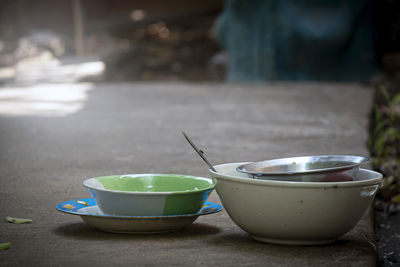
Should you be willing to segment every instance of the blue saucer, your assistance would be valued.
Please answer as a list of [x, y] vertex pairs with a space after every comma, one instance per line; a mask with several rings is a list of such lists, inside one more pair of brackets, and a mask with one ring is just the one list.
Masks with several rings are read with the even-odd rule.
[[68, 201], [61, 203], [56, 206], [57, 210], [68, 214], [80, 216], [85, 222], [94, 227], [103, 231], [121, 233], [159, 233], [177, 231], [193, 223], [199, 216], [217, 213], [223, 209], [221, 205], [211, 202], [205, 202], [199, 212], [193, 214], [154, 216], [124, 216], [103, 214], [92, 197], [87, 199], [79, 199]]

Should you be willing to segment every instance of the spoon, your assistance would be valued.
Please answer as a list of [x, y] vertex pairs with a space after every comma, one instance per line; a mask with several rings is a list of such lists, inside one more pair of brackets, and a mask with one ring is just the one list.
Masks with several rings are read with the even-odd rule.
[[210, 168], [212, 170], [215, 172], [217, 172], [214, 168], [212, 164], [210, 164], [210, 162], [205, 158], [204, 153], [203, 151], [197, 148], [191, 140], [185, 133], [185, 132], [182, 131], [182, 135], [183, 134], [185, 138], [193, 148], [199, 155], [203, 160]]

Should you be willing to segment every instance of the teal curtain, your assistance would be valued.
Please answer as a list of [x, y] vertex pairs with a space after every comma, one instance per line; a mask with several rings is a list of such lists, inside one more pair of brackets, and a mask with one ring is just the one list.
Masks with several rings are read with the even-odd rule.
[[372, 10], [370, 0], [327, 0], [323, 1], [301, 0], [227, 0], [223, 11], [216, 23], [216, 36], [229, 54], [229, 64], [227, 74], [228, 81], [248, 81], [253, 82], [275, 80], [323, 80], [346, 81], [366, 81], [378, 70], [374, 51], [372, 31]]

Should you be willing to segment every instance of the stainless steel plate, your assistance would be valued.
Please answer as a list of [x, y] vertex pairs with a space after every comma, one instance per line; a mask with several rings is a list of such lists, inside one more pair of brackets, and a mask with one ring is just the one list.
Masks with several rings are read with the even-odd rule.
[[358, 169], [360, 164], [368, 163], [369, 158], [360, 156], [340, 155], [323, 155], [321, 156], [308, 156], [285, 158], [261, 161], [245, 164], [237, 167], [237, 171], [255, 176], [280, 176], [299, 175], [314, 174], [334, 172], [341, 172], [356, 168]]

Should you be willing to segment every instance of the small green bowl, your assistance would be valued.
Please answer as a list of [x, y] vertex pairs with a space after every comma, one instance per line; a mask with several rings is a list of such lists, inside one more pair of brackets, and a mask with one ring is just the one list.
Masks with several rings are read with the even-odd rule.
[[125, 175], [117, 175], [92, 178], [85, 180], [83, 184], [89, 191], [97, 203], [100, 209], [106, 214], [124, 216], [148, 216], [177, 215], [190, 214], [198, 212], [216, 185], [213, 179], [200, 177], [172, 174], [127, 174]]

